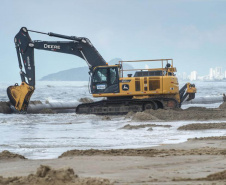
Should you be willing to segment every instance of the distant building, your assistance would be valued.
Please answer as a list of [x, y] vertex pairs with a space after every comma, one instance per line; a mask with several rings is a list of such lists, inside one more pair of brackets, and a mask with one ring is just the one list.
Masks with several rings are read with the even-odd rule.
[[192, 71], [188, 76], [185, 71], [181, 74], [180, 75], [180, 79], [186, 80], [188, 79], [192, 81], [197, 81], [195, 80], [202, 81], [221, 81], [226, 80], [226, 70], [223, 70], [222, 67], [214, 67], [216, 68], [211, 68], [209, 69], [209, 73], [208, 75], [204, 75], [202, 76], [198, 75], [197, 71]]
[[225, 74], [222, 73], [222, 67], [215, 67], [215, 69], [211, 68], [210, 67], [209, 76], [209, 80], [223, 80], [221, 79], [225, 78]]
[[216, 77], [220, 77], [222, 74], [222, 68], [220, 67], [216, 67], [215, 70], [215, 75]]
[[192, 81], [196, 81], [197, 79], [197, 71], [192, 71], [190, 77], [191, 82]]
[[183, 80], [187, 80], [188, 79], [187, 74], [186, 72], [183, 72], [182, 77]]
[[220, 80], [222, 80], [224, 78], [224, 74], [222, 72], [222, 67], [216, 67], [215, 70], [215, 79]]
[[211, 81], [214, 77], [214, 69], [212, 68], [210, 68], [209, 74], [209, 78]]

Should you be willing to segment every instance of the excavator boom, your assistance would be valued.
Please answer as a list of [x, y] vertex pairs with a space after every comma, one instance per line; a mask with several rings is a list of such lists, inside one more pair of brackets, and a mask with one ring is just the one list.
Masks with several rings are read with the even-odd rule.
[[[26, 111], [29, 103], [30, 98], [33, 93], [35, 89], [35, 74], [34, 53], [34, 49], [38, 49], [43, 50], [63, 53], [75, 55], [85, 60], [90, 70], [91, 74], [96, 66], [106, 66], [107, 64], [105, 61], [90, 41], [90, 40], [84, 37], [68, 36], [54, 33], [50, 32], [51, 33], [46, 33], [29, 30], [25, 27], [22, 27], [16, 36], [14, 40], [16, 48], [17, 53], [21, 79], [22, 83], [20, 86], [16, 84], [7, 88], [7, 93], [11, 103], [18, 111]], [[31, 40], [28, 31], [48, 35], [54, 37], [66, 39], [71, 41], [49, 41]]]

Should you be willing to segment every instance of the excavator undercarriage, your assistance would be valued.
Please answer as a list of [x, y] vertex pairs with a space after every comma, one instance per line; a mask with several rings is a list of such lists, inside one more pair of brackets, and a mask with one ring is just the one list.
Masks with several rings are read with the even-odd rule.
[[81, 114], [93, 114], [106, 115], [104, 114], [110, 115], [121, 114], [125, 114], [129, 112], [141, 112], [148, 109], [154, 109], [152, 110], [167, 108], [179, 108], [179, 104], [178, 103], [175, 99], [169, 98], [151, 98], [149, 99], [135, 99], [137, 100], [131, 99], [127, 99], [119, 100], [121, 99], [115, 100], [105, 100], [99, 101], [92, 103], [82, 104], [78, 105], [76, 109], [76, 113]]
[[125, 114], [129, 112], [141, 112], [146, 110], [149, 109], [157, 110], [158, 109], [173, 109], [180, 108], [184, 100], [189, 101], [195, 98], [195, 95], [196, 89], [194, 84], [187, 83], [182, 87], [180, 91], [180, 96], [181, 100], [179, 103], [174, 96], [175, 95], [168, 95], [168, 97], [163, 95], [159, 96], [154, 96], [149, 98], [137, 99], [127, 99], [124, 97], [113, 98], [109, 98], [106, 100], [97, 101], [92, 103], [84, 103], [77, 106], [76, 111], [77, 114], [89, 114], [106, 115], [110, 115]]

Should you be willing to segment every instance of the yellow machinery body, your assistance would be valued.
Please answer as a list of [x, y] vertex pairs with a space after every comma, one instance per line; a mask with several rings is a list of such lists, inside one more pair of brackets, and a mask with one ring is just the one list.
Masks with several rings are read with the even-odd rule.
[[[132, 61], [119, 61], [119, 64], [109, 66], [88, 38], [63, 35], [50, 32], [46, 33], [27, 29], [26, 27], [22, 27], [15, 37], [14, 40], [17, 53], [22, 84], [8, 87], [7, 92], [11, 103], [15, 108], [16, 110], [26, 112], [32, 94], [35, 88], [35, 74], [34, 49], [37, 49], [75, 55], [83, 59], [84, 59], [89, 67], [90, 81], [91, 79], [90, 90], [94, 97], [106, 97], [106, 100], [94, 102], [94, 103], [78, 105], [76, 108], [76, 113], [95, 113], [99, 114], [116, 113], [125, 113], [129, 111], [142, 111], [148, 108], [156, 109], [168, 107], [173, 108], [180, 107], [183, 101], [194, 99], [196, 91], [195, 86], [192, 84], [187, 83], [179, 90], [178, 78], [175, 75], [176, 69], [173, 65], [173, 59], [142, 60]], [[47, 35], [59, 38], [70, 40], [71, 41], [48, 41], [32, 40], [28, 32], [33, 32]], [[140, 62], [161, 62], [161, 68], [156, 68], [151, 64], [146, 66], [145, 69], [124, 69], [125, 65], [122, 64], [129, 63], [139, 63], [134, 65], [141, 67]], [[131, 74], [124, 74], [131, 70]]]
[[[173, 76], [157, 76], [155, 77], [132, 77], [120, 78], [120, 82], [119, 85], [120, 89], [119, 93], [95, 94], [93, 94], [93, 97], [120, 97], [124, 96], [124, 97], [128, 96], [132, 96], [132, 99], [137, 99], [158, 98], [162, 97], [167, 98], [171, 98], [175, 99], [180, 104], [179, 87], [178, 81], [177, 77]], [[122, 87], [129, 87], [129, 90], [124, 90], [126, 89]]]
[[[173, 59], [159, 59], [155, 60], [151, 60], [131, 61], [120, 61], [118, 65], [122, 65], [125, 62], [152, 62], [159, 61], [163, 64], [161, 68], [141, 69], [124, 70], [121, 68], [119, 72], [121, 77], [119, 79], [119, 93], [105, 93], [93, 94], [93, 97], [132, 97], [132, 99], [143, 99], [156, 98], [154, 99], [163, 98], [167, 98], [176, 100], [180, 105], [181, 101], [179, 86], [178, 79], [175, 74], [176, 70], [177, 71], [175, 67], [173, 67]], [[187, 83], [187, 89], [186, 93], [193, 96], [196, 92], [196, 88], [189, 83]], [[136, 71], [139, 75], [133, 78], [131, 74], [126, 77], [123, 77], [123, 71]], [[173, 102], [168, 101], [166, 107], [173, 107], [176, 105], [169, 105]], [[171, 64], [167, 67], [163, 67], [165, 61], [167, 64]], [[158, 75], [153, 75], [156, 73]]]
[[[195, 98], [196, 89], [193, 84], [187, 83], [180, 89], [179, 88], [178, 80], [175, 74], [176, 69], [173, 65], [173, 59], [160, 59], [158, 60], [132, 61], [120, 61], [118, 65], [97, 66], [97, 74], [98, 76], [98, 71], [111, 69], [115, 69], [115, 75], [111, 76], [109, 72], [107, 77], [103, 77], [103, 74], [101, 74], [104, 80], [99, 82], [101, 86], [107, 81], [112, 81], [112, 76], [116, 79], [113, 84], [113, 85], [117, 86], [117, 92], [112, 91], [100, 93], [92, 93], [94, 97], [106, 97], [106, 100], [85, 104], [80, 104], [76, 109], [76, 113], [87, 114], [109, 114], [126, 113], [130, 111], [142, 111], [146, 109], [171, 108], [176, 108], [181, 106], [181, 104], [185, 99], [190, 100]], [[30, 86], [24, 81], [20, 86], [17, 85], [8, 87], [7, 92], [13, 106], [19, 111], [26, 111], [30, 100], [30, 98], [34, 91], [34, 87]], [[123, 69], [123, 62], [148, 62], [159, 61], [163, 64], [161, 68], [137, 69]], [[123, 76], [125, 71], [133, 71], [134, 74], [127, 74], [127, 78]], [[90, 86], [95, 89], [99, 84], [95, 85], [94, 83]], [[95, 82], [95, 75], [94, 75], [91, 82]], [[165, 61], [167, 67], [163, 67]]]

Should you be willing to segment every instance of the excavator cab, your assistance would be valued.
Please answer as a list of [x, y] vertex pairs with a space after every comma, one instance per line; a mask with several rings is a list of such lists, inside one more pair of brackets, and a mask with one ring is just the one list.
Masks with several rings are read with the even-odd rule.
[[110, 66], [96, 67], [91, 78], [91, 93], [94, 94], [113, 93], [119, 93], [119, 73], [118, 66], [114, 65], [116, 66]]

